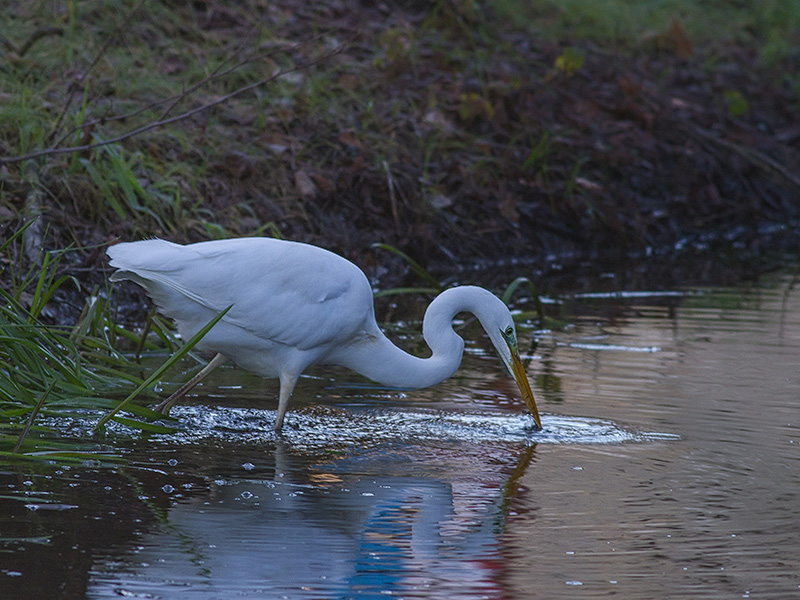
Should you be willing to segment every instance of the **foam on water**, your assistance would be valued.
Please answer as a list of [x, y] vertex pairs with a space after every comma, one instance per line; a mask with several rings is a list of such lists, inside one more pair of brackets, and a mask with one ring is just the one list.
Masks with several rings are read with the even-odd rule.
[[[556, 415], [542, 415], [543, 431], [533, 431], [531, 416], [523, 414], [505, 414], [414, 409], [364, 409], [317, 407], [289, 413], [281, 439], [294, 444], [319, 447], [334, 444], [363, 442], [368, 443], [396, 441], [410, 444], [432, 440], [474, 443], [521, 442], [551, 444], [615, 444], [680, 439], [669, 433], [638, 432], [603, 419]], [[274, 440], [276, 436], [272, 427], [275, 411], [250, 408], [225, 408], [205, 406], [184, 406], [175, 408], [173, 414], [179, 421], [179, 432], [164, 437], [173, 441], [189, 443], [196, 441], [219, 438], [232, 442], [253, 442]]]

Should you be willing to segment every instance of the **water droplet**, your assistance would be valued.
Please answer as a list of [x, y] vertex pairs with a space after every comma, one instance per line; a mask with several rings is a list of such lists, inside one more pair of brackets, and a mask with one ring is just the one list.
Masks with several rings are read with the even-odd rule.
[[250, 462], [245, 462], [247, 463], [241, 464], [242, 468], [248, 471], [253, 471], [251, 470], [255, 469], [255, 465]]
[[253, 494], [249, 491], [246, 490], [241, 493], [241, 497], [244, 499], [248, 499], [253, 498]]
[[175, 488], [171, 485], [170, 484], [166, 484], [161, 488], [165, 493], [169, 494], [173, 492]]

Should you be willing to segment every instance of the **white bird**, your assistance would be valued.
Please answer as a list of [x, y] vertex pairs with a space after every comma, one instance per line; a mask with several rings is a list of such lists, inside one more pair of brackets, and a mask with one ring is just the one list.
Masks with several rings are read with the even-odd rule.
[[465, 341], [451, 328], [454, 317], [463, 310], [475, 314], [507, 367], [511, 371], [539, 430], [542, 424], [518, 350], [513, 319], [505, 303], [485, 289], [473, 286], [456, 287], [443, 291], [428, 305], [423, 322], [423, 336], [433, 354], [428, 358], [418, 358], [398, 348], [382, 333], [375, 320], [372, 289], [366, 276], [355, 264], [325, 249], [302, 243], [266, 238], [240, 238], [181, 245], [158, 239], [116, 244], [107, 249], [111, 266], [119, 269], [109, 277], [112, 281], [131, 280], [144, 288], [163, 314], [175, 320], [182, 337], [187, 340], [227, 307], [232, 307], [198, 344], [197, 349], [216, 352], [212, 361], [185, 385], [156, 408], [164, 414], [198, 382], [228, 357], [243, 368], [265, 377], [277, 377], [281, 381], [275, 430], [280, 432], [292, 391], [301, 373], [314, 364], [339, 364], [383, 385], [404, 388], [421, 388], [434, 385], [450, 377], [460, 365]]

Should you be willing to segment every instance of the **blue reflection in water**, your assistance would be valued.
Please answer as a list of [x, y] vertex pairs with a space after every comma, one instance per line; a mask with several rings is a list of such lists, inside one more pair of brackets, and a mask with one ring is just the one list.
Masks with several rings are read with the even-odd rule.
[[403, 517], [403, 510], [407, 503], [407, 499], [399, 498], [378, 504], [367, 523], [361, 536], [355, 559], [354, 573], [348, 585], [350, 592], [369, 592], [378, 595], [382, 592], [389, 593], [401, 589], [406, 564], [410, 557], [408, 550], [411, 540], [411, 526]]
[[486, 489], [479, 484], [462, 484], [456, 494], [449, 483], [434, 479], [400, 477], [360, 478], [317, 486], [286, 481], [216, 481], [209, 500], [177, 504], [170, 509], [166, 528], [146, 535], [129, 556], [110, 558], [96, 565], [88, 595], [92, 599], [130, 594], [175, 598], [375, 598], [419, 592], [449, 594], [462, 598], [500, 596], [497, 584], [485, 567], [496, 552], [497, 543], [491, 524], [499, 491]]

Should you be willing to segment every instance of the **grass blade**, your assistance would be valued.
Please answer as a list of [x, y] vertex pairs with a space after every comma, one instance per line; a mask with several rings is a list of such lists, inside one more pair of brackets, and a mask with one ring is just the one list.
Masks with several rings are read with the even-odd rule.
[[131, 428], [140, 430], [147, 433], [156, 434], [169, 434], [177, 432], [175, 428], [162, 425], [155, 423], [150, 423], [124, 417], [114, 416], [113, 419], [116, 422]]
[[56, 379], [52, 380], [47, 389], [40, 398], [32, 411], [24, 428], [20, 435], [16, 444], [12, 452], [17, 454], [25, 438], [31, 427], [36, 416], [42, 407], [45, 401], [56, 385]]
[[167, 370], [172, 366], [193, 348], [206, 334], [230, 309], [231, 305], [217, 315], [199, 331], [171, 357], [114, 409], [102, 417], [93, 428], [93, 432], [101, 428], [121, 410], [135, 398], [143, 390], [151, 385]]
[[506, 288], [501, 298], [507, 306], [514, 294], [521, 285], [527, 285], [532, 297], [538, 319], [538, 327], [542, 328], [544, 325], [545, 318], [543, 309], [538, 292], [534, 284], [527, 277], [518, 277], [511, 282]]
[[429, 285], [439, 291], [443, 289], [439, 282], [416, 261], [400, 250], [388, 244], [380, 243], [375, 243], [370, 247], [390, 251], [406, 262], [414, 273]]
[[441, 290], [441, 288], [425, 288], [403, 287], [399, 287], [397, 288], [392, 288], [378, 291], [373, 294], [374, 298], [378, 298], [391, 295], [410, 294], [438, 294]]

